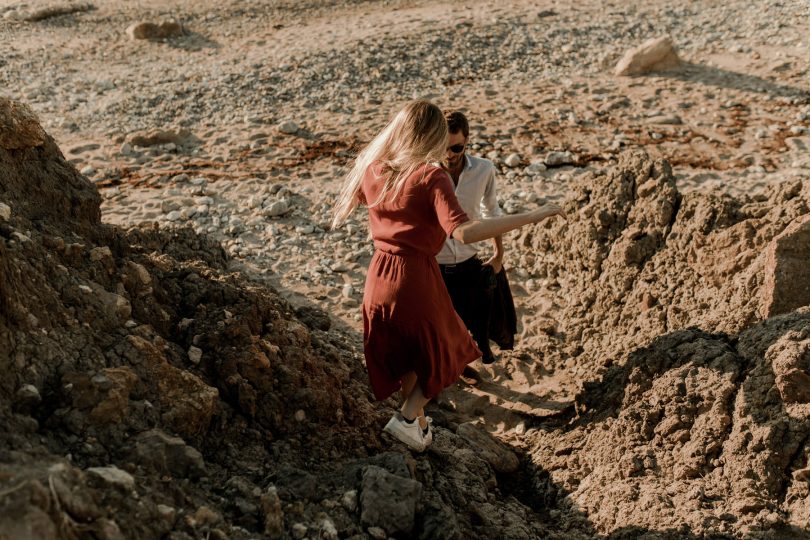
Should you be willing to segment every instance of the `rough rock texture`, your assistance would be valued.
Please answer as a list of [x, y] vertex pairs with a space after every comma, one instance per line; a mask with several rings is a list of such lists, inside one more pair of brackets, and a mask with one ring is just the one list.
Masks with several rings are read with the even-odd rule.
[[647, 40], [637, 47], [626, 52], [616, 66], [614, 71], [616, 75], [637, 75], [657, 71], [662, 71], [674, 68], [681, 64], [671, 38], [668, 36]]
[[546, 286], [535, 294], [547, 309], [526, 325], [545, 328], [541, 335], [530, 336], [550, 361], [589, 372], [576, 405], [576, 415], [538, 424], [527, 433], [537, 485], [587, 515], [598, 531], [607, 533], [625, 529], [677, 531], [681, 534], [755, 534], [773, 538], [793, 537], [808, 526], [806, 505], [808, 436], [810, 428], [808, 337], [810, 329], [810, 307], [762, 320], [759, 310], [769, 255], [777, 266], [808, 267], [810, 253], [788, 240], [784, 250], [766, 250], [767, 245], [796, 237], [809, 209], [810, 185], [788, 179], [757, 200], [735, 200], [704, 195], [679, 196], [668, 164], [637, 153], [623, 156], [617, 169], [603, 176], [588, 176], [577, 183], [566, 208], [570, 217], [567, 223], [551, 223], [518, 239], [536, 252], [535, 268]]
[[810, 215], [805, 215], [798, 219], [773, 240], [768, 247], [765, 264], [765, 281], [762, 291], [762, 305], [761, 314], [765, 317], [788, 312], [798, 307], [810, 305], [810, 267], [807, 263], [810, 250]]

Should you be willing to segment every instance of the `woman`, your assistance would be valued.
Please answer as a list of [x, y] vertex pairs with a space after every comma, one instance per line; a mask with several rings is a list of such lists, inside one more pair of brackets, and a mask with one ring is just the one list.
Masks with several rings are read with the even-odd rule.
[[375, 252], [368, 270], [363, 299], [364, 350], [371, 386], [377, 399], [384, 400], [401, 387], [404, 402], [383, 429], [416, 451], [423, 451], [433, 438], [424, 414], [424, 405], [444, 388], [454, 383], [466, 365], [480, 357], [481, 353], [453, 308], [434, 257], [448, 236], [464, 244], [490, 238], [555, 215], [564, 215], [560, 206], [549, 204], [531, 212], [471, 222], [458, 204], [450, 177], [436, 164], [445, 156], [448, 137], [447, 123], [440, 109], [427, 101], [415, 101], [406, 105], [394, 118], [359, 154], [353, 168], [346, 177], [335, 209], [333, 227], [337, 227], [361, 204], [367, 205]]

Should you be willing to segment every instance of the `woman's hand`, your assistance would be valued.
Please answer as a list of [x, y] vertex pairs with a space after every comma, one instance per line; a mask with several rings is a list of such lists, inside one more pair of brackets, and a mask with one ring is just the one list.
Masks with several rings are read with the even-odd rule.
[[547, 203], [542, 206], [533, 212], [537, 218], [535, 222], [539, 222], [544, 220], [544, 219], [558, 215], [566, 219], [568, 218], [563, 209], [560, 205], [553, 203]]

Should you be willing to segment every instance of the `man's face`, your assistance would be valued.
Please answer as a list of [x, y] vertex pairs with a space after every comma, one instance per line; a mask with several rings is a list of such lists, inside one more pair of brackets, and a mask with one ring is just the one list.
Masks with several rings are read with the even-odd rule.
[[458, 133], [449, 133], [449, 140], [445, 160], [448, 167], [453, 168], [458, 166], [464, 156], [464, 150], [466, 146], [467, 139], [460, 130]]

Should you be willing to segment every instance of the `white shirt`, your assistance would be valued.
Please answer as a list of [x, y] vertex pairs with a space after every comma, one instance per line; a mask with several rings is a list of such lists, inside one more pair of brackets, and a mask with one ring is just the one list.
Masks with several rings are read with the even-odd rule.
[[[462, 208], [471, 220], [478, 220], [502, 215], [497, 199], [496, 186], [496, 170], [494, 164], [489, 160], [482, 158], [465, 155], [465, 165], [460, 175], [458, 183], [455, 189], [455, 193]], [[483, 242], [465, 245], [449, 237], [436, 257], [438, 264], [457, 264], [467, 260], [476, 255], [483, 246]]]

